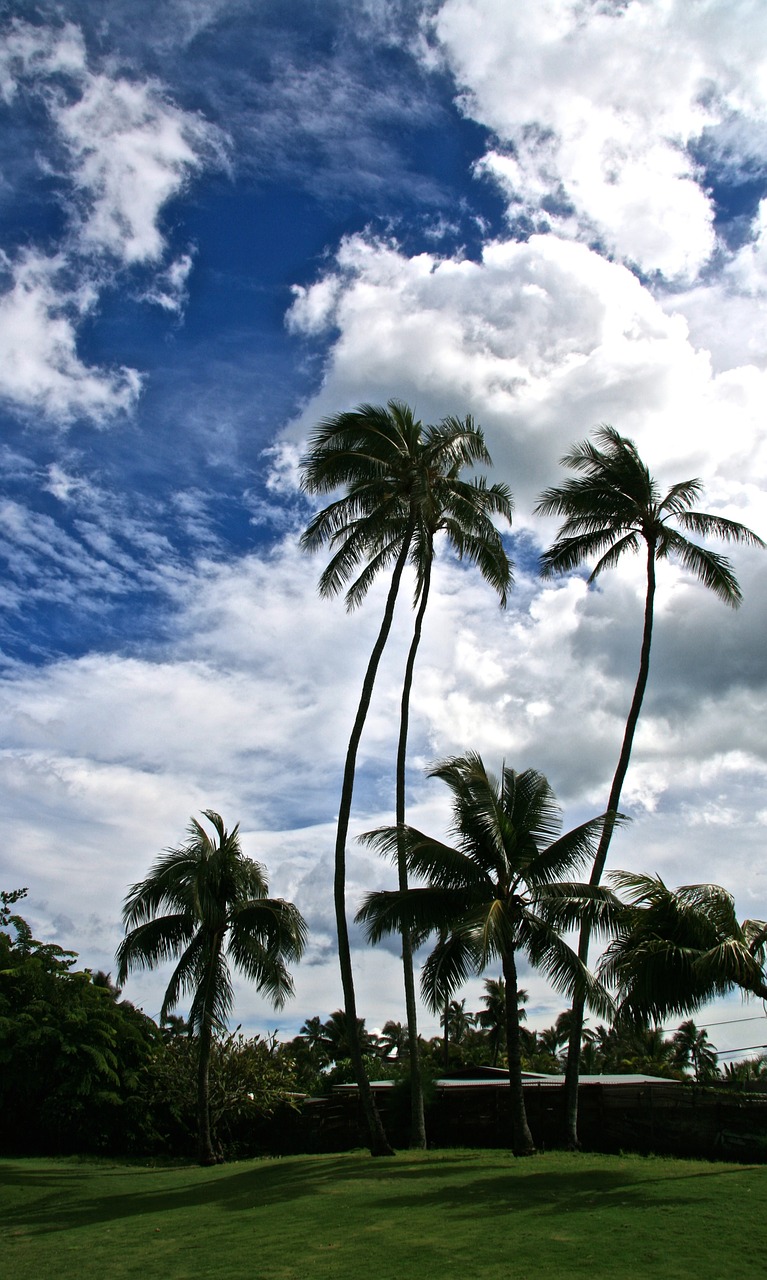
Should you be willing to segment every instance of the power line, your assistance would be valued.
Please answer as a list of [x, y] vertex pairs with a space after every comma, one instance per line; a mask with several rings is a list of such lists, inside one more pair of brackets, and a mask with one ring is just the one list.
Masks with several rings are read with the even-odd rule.
[[[694, 1024], [700, 1029], [707, 1029], [713, 1027], [726, 1026], [755, 1021], [764, 1021], [765, 1015], [757, 1015], [753, 1017], [739, 1019], [727, 1020], [719, 1022], [711, 1022], [704, 1024]], [[681, 1023], [680, 1026], [664, 1027], [660, 1029], [664, 1034], [672, 1033], [680, 1029]]]
[[718, 1057], [728, 1056], [735, 1054], [757, 1049], [762, 1050], [767, 1050], [767, 1045], [763, 1044], [761, 1045], [747, 1046], [736, 1049], [730, 1049], [718, 1051]]

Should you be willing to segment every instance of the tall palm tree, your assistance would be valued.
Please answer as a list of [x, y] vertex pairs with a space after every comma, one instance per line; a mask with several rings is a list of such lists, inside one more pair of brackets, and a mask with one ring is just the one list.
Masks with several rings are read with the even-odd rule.
[[[446, 475], [433, 474], [426, 501], [421, 502], [414, 552], [417, 556], [414, 627], [404, 673], [396, 763], [395, 821], [402, 828], [406, 819], [406, 772], [410, 703], [415, 665], [429, 598], [436, 536], [441, 532], [460, 558], [476, 564], [485, 579], [498, 593], [501, 608], [505, 607], [509, 590], [513, 582], [513, 566], [490, 516], [500, 516], [511, 522], [513, 505], [510, 491], [503, 483], [488, 487], [483, 479], [461, 480], [459, 463], [455, 463]], [[403, 931], [402, 951], [410, 1057], [412, 1111], [411, 1120], [411, 1147], [426, 1148], [426, 1137], [417, 1025], [412, 938]], [[404, 849], [401, 845], [397, 859], [399, 889], [405, 892], [408, 887], [407, 865]], [[455, 420], [449, 420], [448, 430], [452, 429]], [[447, 1037], [444, 1062], [447, 1068]]]
[[617, 921], [616, 934], [599, 962], [599, 974], [616, 990], [621, 1006], [628, 1015], [641, 1019], [651, 1017], [660, 1022], [670, 1016], [689, 1014], [713, 999], [727, 994], [735, 988], [767, 1000], [767, 923], [757, 920], [738, 921], [732, 896], [719, 885], [695, 884], [670, 890], [658, 876], [614, 871], [609, 880], [627, 899]]
[[[676, 483], [663, 495], [633, 443], [609, 425], [602, 425], [595, 433], [595, 439], [577, 443], [560, 462], [580, 474], [561, 485], [544, 490], [535, 508], [536, 515], [564, 517], [555, 542], [542, 556], [541, 571], [544, 578], [571, 571], [587, 561], [597, 558], [588, 580], [593, 583], [603, 571], [616, 565], [625, 553], [637, 553], [644, 546], [646, 561], [646, 587], [643, 630], [638, 674], [607, 806], [607, 815], [589, 880], [598, 886], [604, 869], [629, 762], [649, 672], [656, 584], [656, 561], [674, 558], [733, 609], [741, 603], [741, 591], [730, 562], [723, 556], [688, 539], [687, 534], [719, 538], [729, 542], [764, 547], [764, 541], [741, 523], [691, 509], [702, 493], [702, 482], [696, 478]], [[577, 1147], [578, 1081], [583, 1005], [576, 999], [568, 1053], [566, 1092], [566, 1122], [569, 1145]], [[579, 954], [584, 963], [588, 962], [589, 930], [585, 923], [580, 932]]]
[[184, 996], [191, 996], [189, 1027], [198, 1037], [198, 1133], [200, 1162], [206, 1164], [215, 1163], [210, 1120], [209, 1073], [213, 1033], [223, 1031], [233, 1006], [233, 991], [229, 961], [279, 1008], [294, 990], [286, 963], [299, 960], [305, 946], [306, 926], [298, 909], [286, 900], [269, 898], [264, 867], [242, 853], [238, 825], [228, 833], [221, 817], [210, 809], [203, 814], [215, 830], [213, 839], [196, 819], [189, 821], [187, 842], [161, 855], [145, 879], [132, 886], [124, 902], [123, 919], [127, 932], [117, 950], [118, 983], [124, 983], [130, 971], [152, 969], [170, 959], [178, 959], [162, 1001], [161, 1020], [165, 1020]]
[[[430, 580], [435, 535], [443, 529], [457, 554], [477, 564], [504, 599], [512, 571], [490, 517], [495, 514], [511, 516], [511, 498], [505, 486], [487, 486], [483, 479], [465, 482], [459, 475], [465, 467], [490, 463], [482, 432], [470, 419], [447, 418], [435, 426], [424, 426], [404, 403], [391, 399], [386, 407], [365, 405], [323, 421], [311, 439], [302, 462], [304, 491], [315, 494], [345, 493], [315, 515], [302, 537], [302, 546], [312, 552], [327, 544], [333, 553], [318, 583], [322, 596], [335, 596], [351, 581], [345, 596], [348, 609], [358, 607], [380, 571], [393, 568], [381, 625], [367, 667], [346, 756], [336, 836], [334, 868], [334, 895], [340, 967], [345, 1008], [352, 1027], [356, 1026], [356, 1001], [345, 905], [347, 840], [358, 750], [382, 653], [389, 635], [402, 576], [408, 563], [415, 567], [418, 610], [415, 634], [406, 669], [397, 764], [397, 817], [404, 821], [404, 780], [410, 686]], [[403, 959], [414, 1115], [413, 1136], [416, 1146], [425, 1144], [411, 940], [403, 937]], [[352, 1059], [367, 1120], [372, 1154], [390, 1152], [367, 1080], [360, 1046], [352, 1044]]]
[[425, 879], [425, 887], [369, 893], [358, 914], [372, 943], [397, 930], [410, 929], [420, 937], [436, 931], [440, 937], [424, 968], [422, 982], [426, 999], [434, 1008], [441, 994], [458, 988], [472, 972], [481, 972], [491, 960], [500, 959], [506, 991], [506, 1031], [515, 1153], [530, 1154], [535, 1149], [527, 1122], [522, 1085], [517, 956], [522, 953], [548, 976], [558, 991], [581, 991], [598, 1010], [610, 1009], [610, 999], [560, 935], [583, 917], [598, 931], [609, 928], [618, 904], [611, 891], [578, 883], [560, 882], [560, 876], [590, 861], [604, 818], [594, 819], [560, 837], [562, 817], [546, 778], [532, 769], [519, 773], [504, 767], [500, 781], [487, 772], [480, 757], [473, 753], [439, 763], [429, 775], [444, 780], [452, 792], [454, 848], [407, 826], [382, 828], [360, 838], [383, 854], [396, 857], [399, 845], [404, 844], [409, 874]]

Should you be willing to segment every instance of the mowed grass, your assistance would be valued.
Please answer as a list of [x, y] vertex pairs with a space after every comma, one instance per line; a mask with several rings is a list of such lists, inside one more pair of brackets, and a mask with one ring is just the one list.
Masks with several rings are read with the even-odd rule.
[[209, 1169], [63, 1160], [0, 1160], [1, 1273], [16, 1280], [119, 1280], [123, 1277], [171, 1280], [241, 1280], [493, 1280], [562, 1280], [573, 1277], [667, 1280], [751, 1280], [764, 1274], [767, 1251], [767, 1167], [622, 1156], [552, 1153], [518, 1161], [505, 1152], [460, 1150], [404, 1154], [378, 1161], [363, 1153], [240, 1162]]

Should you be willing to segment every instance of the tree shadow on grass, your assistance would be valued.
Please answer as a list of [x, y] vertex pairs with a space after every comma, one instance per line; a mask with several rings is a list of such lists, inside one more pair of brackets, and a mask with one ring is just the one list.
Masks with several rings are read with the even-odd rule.
[[123, 1166], [27, 1165], [22, 1161], [0, 1163], [0, 1191], [6, 1190], [5, 1230], [23, 1227], [29, 1235], [57, 1232], [155, 1214], [210, 1208], [227, 1213], [255, 1212], [332, 1191], [347, 1183], [364, 1198], [369, 1211], [396, 1212], [421, 1208], [468, 1217], [517, 1211], [571, 1215], [627, 1206], [652, 1211], [699, 1202], [699, 1196], [683, 1192], [683, 1184], [690, 1178], [715, 1178], [711, 1193], [716, 1196], [720, 1178], [751, 1171], [750, 1167], [716, 1166], [664, 1174], [662, 1166], [633, 1173], [624, 1167], [596, 1170], [579, 1165], [577, 1156], [571, 1169], [546, 1169], [537, 1162], [545, 1156], [521, 1162], [499, 1152], [496, 1169], [487, 1171], [487, 1157], [466, 1152], [427, 1158], [404, 1155], [394, 1160], [373, 1160], [366, 1154], [264, 1160], [207, 1169], [127, 1168]]

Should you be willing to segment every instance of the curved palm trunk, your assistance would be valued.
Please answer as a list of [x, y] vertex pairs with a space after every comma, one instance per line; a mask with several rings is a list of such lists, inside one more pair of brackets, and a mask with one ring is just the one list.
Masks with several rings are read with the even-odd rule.
[[[423, 1149], [427, 1146], [421, 1073], [412, 942], [409, 931], [402, 930], [402, 955], [410, 1069], [411, 1103], [411, 1148]], [[415, 662], [422, 632], [423, 621], [428, 601], [432, 561], [430, 553], [425, 566], [421, 597], [414, 624], [414, 630], [404, 674], [396, 768], [396, 822], [399, 829], [404, 826], [406, 813], [406, 765], [410, 699]], [[404, 892], [409, 888], [404, 849], [400, 838], [397, 857], [399, 890]]]
[[[656, 580], [655, 571], [655, 541], [647, 544], [647, 585], [639, 669], [633, 697], [627, 720], [620, 754], [609, 795], [606, 818], [598, 846], [589, 881], [591, 885], [599, 885], [605, 866], [623, 786], [628, 769], [636, 730], [649, 674]], [[585, 1002], [583, 996], [576, 996], [572, 1008], [572, 1021], [568, 1046], [565, 1088], [565, 1116], [567, 1144], [572, 1150], [579, 1147], [577, 1125], [580, 1054]], [[580, 933], [578, 953], [583, 964], [588, 964], [590, 933], [588, 926], [582, 925]]]
[[522, 1081], [520, 1024], [519, 1017], [517, 972], [513, 953], [503, 955], [503, 971], [506, 994], [506, 1025], [508, 1066], [510, 1086], [510, 1102], [513, 1130], [513, 1151], [516, 1156], [525, 1156], [535, 1154], [535, 1147], [527, 1120]]
[[412, 523], [406, 532], [393, 574], [380, 629], [366, 671], [357, 712], [347, 750], [339, 810], [335, 849], [334, 898], [340, 970], [348, 1030], [350, 1054], [368, 1129], [370, 1151], [373, 1156], [393, 1154], [378, 1113], [365, 1069], [358, 1029], [357, 1012], [345, 900], [346, 878], [346, 849], [358, 749], [371, 698], [379, 664], [391, 628], [397, 594], [409, 552], [412, 533]]

